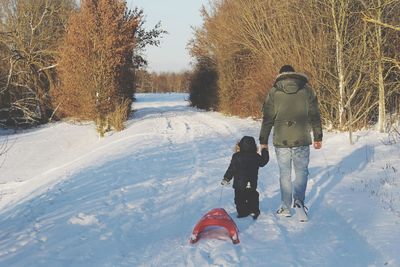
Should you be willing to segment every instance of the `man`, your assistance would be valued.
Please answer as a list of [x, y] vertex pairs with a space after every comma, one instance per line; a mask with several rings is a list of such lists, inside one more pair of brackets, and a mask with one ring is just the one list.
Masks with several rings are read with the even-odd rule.
[[[307, 221], [308, 219], [304, 207], [305, 193], [309, 174], [308, 170], [310, 147], [312, 143], [315, 149], [320, 149], [322, 145], [322, 138], [323, 136], [320, 115], [317, 98], [314, 91], [308, 84], [308, 77], [304, 74], [295, 72], [294, 68], [289, 65], [284, 65], [280, 70], [274, 85], [267, 95], [263, 108], [263, 117], [259, 140], [262, 148], [268, 148], [268, 140], [272, 127], [274, 127], [273, 140], [280, 173], [281, 206], [276, 213], [290, 218], [292, 202], [300, 221]], [[295, 173], [295, 179], [292, 185], [291, 172], [293, 166]], [[310, 133], [311, 129], [313, 133], [313, 142]]]

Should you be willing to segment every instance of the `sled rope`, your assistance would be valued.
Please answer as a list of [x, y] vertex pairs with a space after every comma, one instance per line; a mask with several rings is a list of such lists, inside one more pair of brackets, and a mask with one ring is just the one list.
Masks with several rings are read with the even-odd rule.
[[218, 206], [221, 206], [222, 200], [223, 186], [221, 186], [220, 194]]

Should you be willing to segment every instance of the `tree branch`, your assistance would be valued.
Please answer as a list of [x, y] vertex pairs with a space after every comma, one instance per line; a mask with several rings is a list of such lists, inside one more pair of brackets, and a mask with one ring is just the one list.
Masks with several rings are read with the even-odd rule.
[[382, 26], [386, 28], [388, 28], [392, 29], [396, 31], [400, 31], [400, 26], [395, 26], [382, 22], [379, 21], [375, 19], [371, 18], [367, 16], [364, 16], [363, 20], [367, 21], [368, 22], [376, 24]]

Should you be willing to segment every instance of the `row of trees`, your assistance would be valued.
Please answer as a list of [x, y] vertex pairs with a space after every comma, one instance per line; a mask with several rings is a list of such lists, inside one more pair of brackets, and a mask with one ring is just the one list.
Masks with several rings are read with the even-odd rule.
[[325, 125], [338, 129], [352, 129], [361, 127], [375, 120], [379, 121], [380, 128], [383, 132], [386, 112], [399, 112], [400, 88], [400, 36], [398, 26], [400, 22], [400, 1], [388, 0], [308, 0], [267, 1], [261, 0], [220, 0], [211, 2], [209, 7], [202, 10], [203, 25], [195, 30], [195, 37], [189, 46], [192, 56], [197, 60], [196, 75], [204, 75], [205, 71], [210, 72], [209, 80], [192, 78], [191, 94], [197, 97], [203, 93], [197, 88], [207, 88], [215, 98], [211, 101], [209, 92], [193, 104], [217, 108], [224, 113], [246, 116], [260, 117], [261, 107], [268, 88], [272, 86], [278, 70], [283, 64], [291, 64], [298, 70], [306, 73], [317, 93]]
[[164, 93], [167, 92], [188, 92], [189, 85], [189, 81], [191, 76], [191, 72], [187, 71], [179, 72], [163, 72], [159, 73], [155, 72], [149, 72], [143, 69], [141, 69], [135, 73], [137, 91], [140, 92]]
[[14, 125], [44, 123], [55, 117], [60, 118], [70, 117], [80, 120], [94, 120], [101, 135], [111, 127], [118, 130], [123, 128], [123, 121], [127, 118], [135, 89], [133, 79], [135, 70], [147, 64], [141, 53], [147, 45], [159, 45], [158, 39], [164, 32], [158, 23], [150, 32], [143, 29], [144, 15], [140, 9], [128, 10], [125, 0], [81, 0], [78, 7], [75, 0], [0, 0], [0, 76], [0, 124], [5, 125]]

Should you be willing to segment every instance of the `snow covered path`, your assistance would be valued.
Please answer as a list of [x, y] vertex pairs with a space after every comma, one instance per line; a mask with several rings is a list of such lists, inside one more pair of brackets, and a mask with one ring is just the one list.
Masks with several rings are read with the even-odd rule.
[[[244, 135], [251, 135], [257, 138], [260, 127], [260, 121], [227, 117], [215, 112], [206, 112], [187, 107], [186, 94], [139, 94], [134, 104], [135, 112], [127, 124], [127, 129], [98, 140], [93, 125], [75, 125], [60, 123], [7, 137], [12, 145], [0, 170], [0, 266], [400, 266], [400, 205], [399, 164], [400, 150], [398, 145], [386, 146], [380, 141], [386, 137], [367, 132], [360, 134], [356, 145], [350, 147], [345, 134], [326, 134], [323, 151], [312, 151], [306, 204], [310, 207], [310, 222], [298, 223], [295, 218], [277, 218], [274, 214], [280, 200], [277, 163], [272, 149], [270, 163], [260, 170], [259, 185], [261, 215], [256, 222], [250, 218], [236, 219], [232, 188], [222, 188], [219, 184], [230, 160], [235, 142]], [[192, 228], [206, 212], [217, 207], [225, 208], [239, 227], [241, 244], [233, 245], [222, 229], [215, 229], [194, 245], [188, 243]]]

